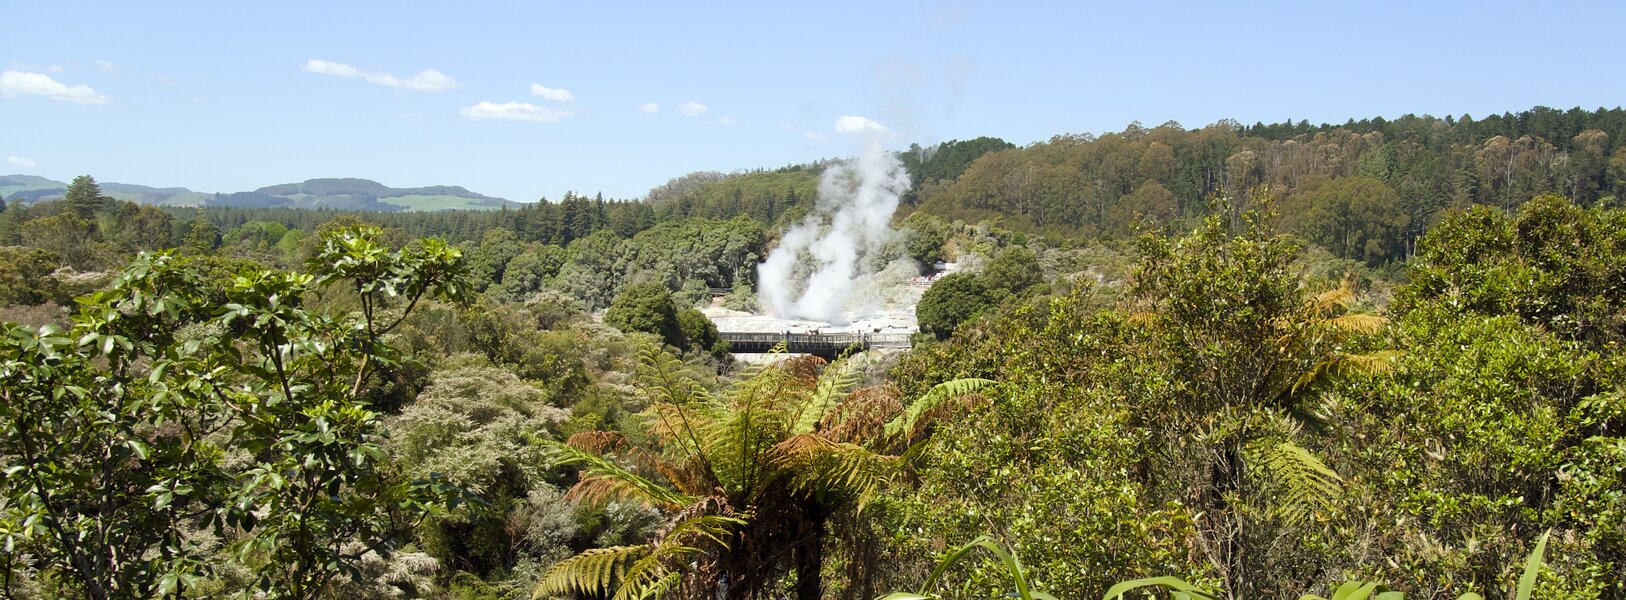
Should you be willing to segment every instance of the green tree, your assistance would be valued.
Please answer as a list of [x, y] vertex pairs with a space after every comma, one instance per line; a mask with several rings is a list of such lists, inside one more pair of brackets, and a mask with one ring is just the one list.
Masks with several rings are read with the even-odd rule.
[[1354, 176], [1334, 179], [1310, 194], [1308, 213], [1302, 224], [1307, 237], [1341, 257], [1359, 260], [1375, 265], [1392, 258], [1400, 258], [1403, 251], [1401, 236], [1409, 220], [1401, 208], [1398, 194], [1382, 181], [1370, 177]]
[[[375, 372], [399, 358], [382, 339], [421, 298], [463, 294], [461, 260], [456, 251], [433, 239], [410, 251], [391, 251], [377, 243], [378, 229], [342, 230], [326, 239], [315, 273], [245, 270], [224, 286], [224, 306], [188, 262], [168, 252], [143, 255], [106, 290], [87, 296], [69, 331], [5, 327], [0, 343], [0, 454], [10, 463], [0, 481], [0, 525], [7, 548], [23, 548], [76, 592], [97, 599], [181, 595], [210, 571], [198, 530], [232, 531], [238, 535], [227, 555], [251, 568], [262, 591], [298, 598], [322, 597], [337, 577], [355, 573], [364, 554], [389, 554], [403, 526], [448, 498], [435, 484], [407, 481], [384, 458], [379, 417], [359, 398]], [[360, 314], [330, 316], [305, 309], [304, 298], [329, 282], [353, 288], [363, 300]], [[227, 461], [227, 450], [239, 448], [249, 455]]]
[[1626, 198], [1626, 145], [1622, 145], [1615, 152], [1609, 160], [1606, 167], [1606, 179], [1609, 190], [1617, 199]]
[[558, 274], [568, 258], [566, 251], [558, 246], [533, 243], [526, 246], [524, 250], [507, 263], [504, 269], [500, 285], [499, 295], [510, 300], [522, 300], [542, 290], [548, 281]]
[[998, 301], [1011, 296], [1018, 296], [1044, 284], [1044, 273], [1035, 253], [1024, 246], [1011, 246], [1002, 250], [986, 264], [981, 275], [981, 279], [991, 299]]
[[52, 275], [57, 268], [59, 260], [54, 254], [37, 248], [6, 247], [0, 246], [0, 306], [11, 305], [35, 305], [57, 299], [58, 283]]
[[706, 352], [719, 359], [727, 357], [730, 343], [721, 338], [715, 325], [702, 311], [692, 308], [688, 308], [677, 312], [677, 318], [679, 327], [684, 337], [684, 348]]
[[947, 226], [941, 220], [926, 213], [917, 211], [904, 220], [903, 227], [906, 234], [905, 248], [908, 256], [920, 264], [923, 269], [928, 269], [937, 261], [942, 259], [943, 246], [948, 240]]
[[93, 177], [89, 175], [81, 175], [74, 178], [68, 187], [64, 199], [70, 208], [79, 218], [94, 223], [96, 213], [102, 211], [112, 200], [103, 195], [102, 191]]
[[677, 311], [670, 290], [658, 283], [646, 282], [626, 286], [605, 313], [605, 323], [624, 332], [643, 332], [657, 335], [667, 344], [680, 350], [687, 350], [688, 346], [677, 316]]
[[942, 277], [925, 292], [916, 308], [917, 318], [921, 331], [935, 336], [939, 339], [947, 339], [962, 324], [979, 314], [995, 306], [995, 302], [980, 277], [972, 274], [958, 273]]

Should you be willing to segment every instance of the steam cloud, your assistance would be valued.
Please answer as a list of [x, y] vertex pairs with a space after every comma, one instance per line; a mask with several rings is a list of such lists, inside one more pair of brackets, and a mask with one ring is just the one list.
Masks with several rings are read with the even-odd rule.
[[877, 278], [914, 271], [895, 267], [898, 261], [908, 261], [898, 241], [899, 233], [890, 226], [890, 220], [911, 181], [902, 163], [882, 146], [886, 129], [864, 117], [842, 117], [835, 128], [840, 132], [865, 135], [865, 147], [859, 158], [828, 168], [821, 179], [814, 212], [783, 235], [779, 245], [758, 268], [759, 297], [780, 318], [801, 318], [844, 324], [852, 313], [875, 307], [879, 296], [869, 291]]

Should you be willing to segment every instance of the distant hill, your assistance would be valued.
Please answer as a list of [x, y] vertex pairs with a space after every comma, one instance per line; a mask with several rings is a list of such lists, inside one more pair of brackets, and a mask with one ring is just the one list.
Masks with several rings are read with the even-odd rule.
[[[263, 187], [252, 191], [229, 193], [212, 193], [196, 192], [184, 187], [157, 188], [148, 186], [113, 182], [99, 182], [104, 194], [119, 200], [166, 206], [222, 206], [260, 208], [281, 207], [391, 212], [404, 211], [432, 211], [456, 209], [495, 210], [509, 202], [505, 199], [478, 194], [460, 186], [430, 186], [410, 188], [393, 188], [371, 180], [355, 178], [322, 178]], [[61, 197], [66, 193], [67, 183], [30, 175], [0, 176], [0, 199], [33, 202]]]

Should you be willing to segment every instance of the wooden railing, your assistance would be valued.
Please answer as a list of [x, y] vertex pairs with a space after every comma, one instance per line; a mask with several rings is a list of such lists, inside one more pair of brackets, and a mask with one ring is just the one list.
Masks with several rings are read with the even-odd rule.
[[730, 343], [730, 351], [737, 353], [766, 353], [783, 344], [785, 352], [825, 355], [834, 355], [850, 349], [857, 351], [873, 348], [907, 349], [912, 347], [911, 335], [906, 333], [838, 333], [824, 334], [737, 332], [720, 332], [720, 337]]

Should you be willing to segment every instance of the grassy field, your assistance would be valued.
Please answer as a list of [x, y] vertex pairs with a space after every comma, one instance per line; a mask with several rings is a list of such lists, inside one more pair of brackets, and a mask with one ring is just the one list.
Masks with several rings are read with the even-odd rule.
[[16, 193], [36, 190], [40, 189], [63, 188], [65, 185], [55, 182], [48, 183], [32, 183], [6, 184], [0, 185], [0, 198], [4, 198]]
[[380, 202], [400, 206], [412, 211], [433, 211], [453, 209], [466, 210], [497, 210], [499, 207], [480, 204], [478, 200], [453, 196], [435, 195], [404, 195], [378, 199]]

